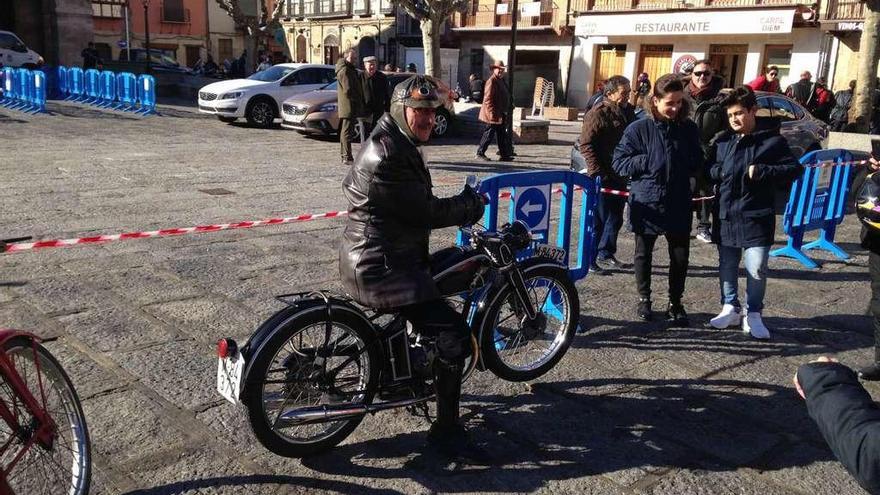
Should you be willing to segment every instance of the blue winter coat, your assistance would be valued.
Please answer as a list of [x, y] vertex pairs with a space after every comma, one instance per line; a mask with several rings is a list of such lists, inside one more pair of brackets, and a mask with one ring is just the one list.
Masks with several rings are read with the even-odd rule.
[[646, 118], [632, 123], [627, 127], [621, 140], [615, 149], [612, 167], [619, 175], [630, 178], [631, 183], [629, 191], [630, 221], [632, 231], [641, 234], [659, 235], [666, 232], [687, 234], [691, 231], [692, 217], [692, 199], [690, 179], [700, 171], [704, 161], [698, 129], [691, 119], [680, 122], [657, 121], [652, 118]]
[[[719, 192], [716, 198], [719, 213], [715, 236], [722, 245], [743, 248], [773, 245], [775, 229], [775, 191], [780, 183], [789, 183], [802, 173], [802, 167], [794, 157], [785, 139], [780, 135], [778, 118], [757, 118], [757, 128], [751, 134], [740, 136], [729, 131], [716, 139], [717, 148], [715, 161], [710, 167], [711, 178], [719, 183]], [[754, 164], [756, 168], [754, 178], [747, 178], [748, 166]]]

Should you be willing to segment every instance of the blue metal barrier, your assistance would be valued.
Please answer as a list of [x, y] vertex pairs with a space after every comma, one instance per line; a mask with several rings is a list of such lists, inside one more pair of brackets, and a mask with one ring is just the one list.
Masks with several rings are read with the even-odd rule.
[[93, 103], [99, 100], [100, 95], [99, 80], [99, 72], [95, 69], [89, 69], [84, 71], [84, 92], [87, 99], [83, 100], [87, 103]]
[[[785, 247], [771, 251], [770, 256], [781, 256], [794, 258], [808, 268], [818, 268], [818, 264], [807, 256], [803, 251], [814, 249], [827, 250], [840, 259], [848, 259], [849, 255], [833, 242], [836, 228], [843, 220], [845, 213], [845, 204], [850, 184], [852, 165], [843, 163], [852, 161], [852, 154], [848, 151], [840, 149], [810, 151], [799, 160], [804, 166], [821, 162], [836, 162], [837, 165], [822, 167], [809, 167], [804, 170], [803, 176], [793, 183], [783, 219], [783, 228], [789, 238]], [[815, 241], [804, 244], [803, 240], [805, 232], [819, 229], [819, 238]]]
[[33, 88], [30, 102], [33, 108], [31, 110], [32, 113], [41, 113], [45, 112], [47, 93], [47, 75], [42, 71], [32, 71], [30, 80]]
[[149, 75], [140, 75], [137, 80], [137, 88], [138, 102], [141, 107], [136, 111], [144, 115], [156, 113], [156, 82], [154, 77]]
[[105, 108], [113, 107], [116, 103], [117, 92], [116, 91], [116, 80], [115, 73], [111, 71], [102, 71], [100, 73], [101, 101], [98, 106]]
[[[559, 211], [556, 221], [556, 233], [555, 246], [564, 250], [564, 263], [569, 266], [569, 274], [574, 281], [586, 277], [594, 249], [593, 234], [593, 222], [599, 191], [599, 183], [583, 174], [563, 170], [555, 171], [522, 172], [496, 175], [483, 180], [478, 191], [488, 194], [491, 199], [485, 211], [483, 222], [488, 231], [497, 231], [501, 189], [512, 189], [508, 205], [508, 221], [524, 220], [535, 237], [541, 238], [525, 252], [530, 253], [536, 243], [550, 244], [552, 197], [556, 195], [554, 187], [561, 188]], [[576, 244], [576, 263], [572, 256], [572, 217], [577, 187], [581, 189], [580, 209], [578, 222], [579, 232]], [[460, 232], [456, 241], [461, 246], [469, 240]]]
[[16, 95], [15, 90], [14, 69], [7, 67], [2, 69], [4, 77], [3, 83], [4, 97], [0, 104], [7, 106], [11, 105], [15, 100]]
[[32, 71], [21, 68], [17, 69], [3, 68], [3, 97], [0, 101], [0, 105], [8, 108], [30, 113], [38, 113], [45, 112], [46, 96], [46, 75], [41, 71]]
[[135, 111], [137, 102], [137, 79], [135, 75], [131, 73], [123, 72], [116, 75], [116, 92], [119, 103], [113, 108], [126, 111]]
[[29, 105], [30, 90], [28, 69], [18, 68], [15, 72], [14, 80], [16, 88], [15, 92], [17, 101], [10, 107], [14, 109], [23, 109]]
[[84, 71], [79, 67], [71, 67], [68, 71], [68, 97], [65, 99], [77, 101], [83, 98], [84, 92]]

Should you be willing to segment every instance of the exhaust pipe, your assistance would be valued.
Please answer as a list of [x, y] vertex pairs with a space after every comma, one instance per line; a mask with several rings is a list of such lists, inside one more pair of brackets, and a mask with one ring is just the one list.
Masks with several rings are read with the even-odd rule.
[[425, 402], [433, 398], [432, 394], [431, 396], [371, 404], [346, 404], [301, 408], [282, 414], [275, 423], [275, 426], [287, 427], [308, 424], [351, 419], [371, 413], [397, 408], [406, 407]]

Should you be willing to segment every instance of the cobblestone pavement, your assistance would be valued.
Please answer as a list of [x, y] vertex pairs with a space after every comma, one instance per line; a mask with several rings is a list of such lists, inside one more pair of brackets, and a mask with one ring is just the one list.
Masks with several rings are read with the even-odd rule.
[[[846, 263], [826, 258], [822, 271], [808, 271], [789, 261], [772, 258], [766, 315], [774, 340], [756, 343], [737, 331], [710, 331], [704, 324], [718, 308], [715, 247], [694, 242], [685, 303], [696, 325], [689, 329], [668, 329], [661, 323], [633, 324], [634, 288], [631, 272], [579, 281], [583, 328], [563, 362], [533, 384], [506, 383], [484, 372], [466, 384], [463, 411], [478, 439], [486, 442], [496, 466], [452, 470], [423, 448], [425, 422], [400, 411], [369, 417], [345, 443], [327, 455], [300, 461], [273, 456], [254, 442], [241, 410], [216, 395], [214, 342], [225, 335], [243, 339], [279, 306], [272, 295], [313, 288], [337, 287], [336, 248], [343, 222], [335, 220], [0, 256], [0, 323], [41, 333], [69, 371], [82, 397], [93, 440], [96, 492], [146, 494], [238, 493], [377, 493], [488, 492], [772, 494], [861, 493], [824, 444], [790, 384], [796, 365], [827, 353], [850, 365], [869, 360], [872, 339], [865, 311], [869, 296], [866, 255], [857, 245], [858, 223], [848, 217], [836, 237], [854, 257]], [[224, 124], [181, 108], [164, 108], [162, 117], [140, 118], [67, 104], [50, 104], [51, 115], [27, 116], [0, 108], [0, 235], [59, 238], [328, 211], [344, 208], [337, 144], [278, 129], [263, 130]], [[473, 161], [475, 136], [439, 141], [427, 148], [438, 195], [456, 192], [466, 174], [567, 167], [569, 150], [579, 128], [576, 124], [553, 124], [549, 145], [519, 146], [517, 162], [505, 165]], [[662, 244], [657, 248], [656, 305], [663, 305], [667, 258]], [[620, 257], [629, 262], [633, 248], [631, 235], [621, 234]], [[450, 243], [451, 229], [432, 237], [437, 247]]]

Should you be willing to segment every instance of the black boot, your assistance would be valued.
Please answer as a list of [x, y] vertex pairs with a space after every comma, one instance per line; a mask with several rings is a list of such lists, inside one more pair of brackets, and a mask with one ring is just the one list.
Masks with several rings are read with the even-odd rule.
[[650, 298], [641, 297], [637, 305], [636, 312], [638, 318], [642, 321], [651, 321], [653, 317], [652, 311], [651, 302]]
[[688, 316], [683, 306], [680, 301], [669, 301], [666, 312], [666, 320], [676, 327], [689, 327], [690, 324]]
[[462, 364], [447, 362], [439, 357], [434, 360], [433, 366], [434, 372], [434, 383], [437, 399], [437, 418], [430, 428], [427, 437], [428, 443], [442, 455], [452, 460], [468, 464], [487, 464], [488, 454], [480, 447], [475, 444], [459, 419], [459, 409], [463, 368]]

